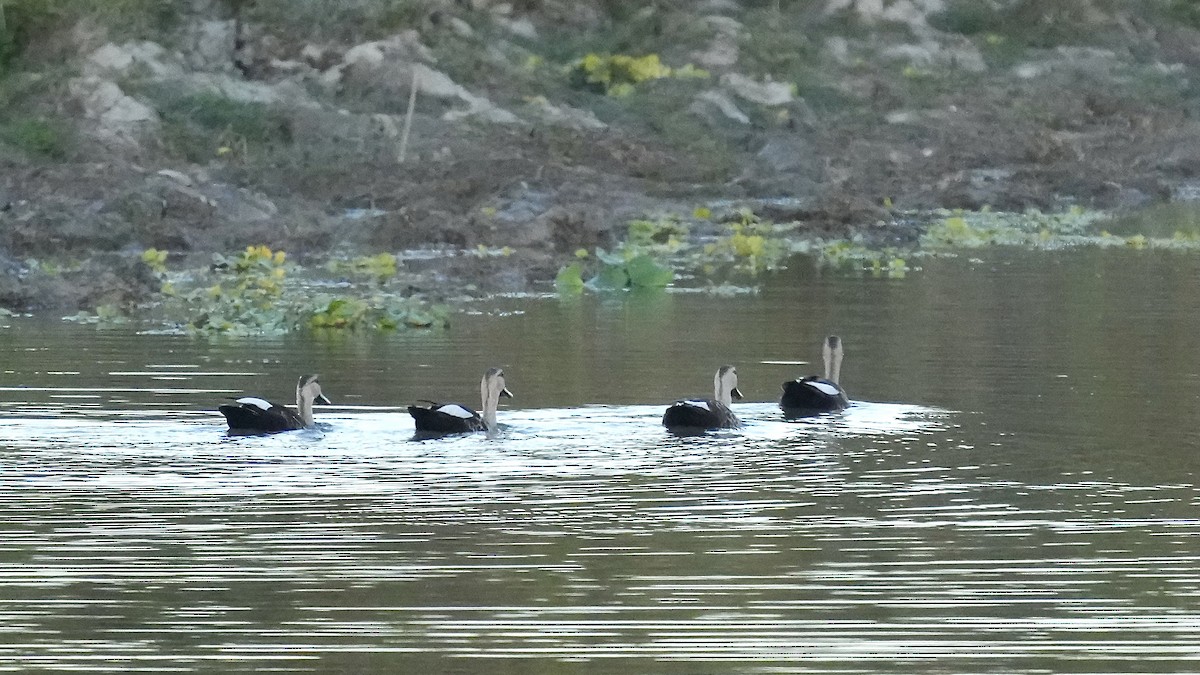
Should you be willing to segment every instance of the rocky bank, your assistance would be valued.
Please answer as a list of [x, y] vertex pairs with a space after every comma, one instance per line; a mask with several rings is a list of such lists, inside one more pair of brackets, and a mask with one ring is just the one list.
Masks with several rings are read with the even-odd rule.
[[1117, 9], [1090, 0], [961, 2], [946, 0], [703, 1], [654, 3], [466, 0], [343, 5], [322, 0], [303, 2], [189, 0], [155, 24], [99, 7], [30, 18], [9, 7], [8, 26], [27, 24], [0, 87], [0, 304], [20, 311], [133, 304], [157, 288], [138, 257], [147, 247], [168, 250], [175, 259], [263, 244], [309, 261], [385, 250], [509, 248], [506, 256], [443, 256], [441, 265], [421, 267], [431, 284], [512, 290], [548, 280], [575, 249], [614, 245], [632, 218], [666, 213], [715, 220], [743, 205], [776, 222], [799, 222], [796, 232], [840, 236], [857, 233], [879, 242], [912, 236], [913, 221], [893, 214], [940, 207], [1007, 210], [1118, 209], [1200, 198], [1200, 126], [1197, 121], [1200, 21], [1166, 0]]

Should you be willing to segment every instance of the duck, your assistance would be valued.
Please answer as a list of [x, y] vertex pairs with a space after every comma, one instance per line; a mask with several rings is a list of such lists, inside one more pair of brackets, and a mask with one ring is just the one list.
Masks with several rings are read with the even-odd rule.
[[666, 409], [661, 423], [670, 430], [721, 429], [728, 428], [740, 428], [741, 422], [729, 407], [734, 399], [740, 400], [744, 398], [738, 388], [738, 381], [736, 368], [730, 364], [719, 367], [714, 378], [714, 395], [713, 399], [695, 400], [691, 399], [679, 400]]
[[824, 377], [809, 376], [782, 383], [783, 392], [780, 402], [781, 407], [788, 416], [801, 416], [840, 411], [849, 406], [849, 400], [844, 389], [839, 385], [840, 369], [843, 357], [843, 345], [840, 337], [831, 335], [826, 338], [823, 344], [822, 351], [824, 366]]
[[245, 397], [237, 399], [231, 404], [220, 405], [218, 409], [224, 415], [231, 431], [252, 432], [275, 432], [299, 429], [313, 426], [313, 404], [317, 402], [329, 405], [331, 401], [322, 393], [318, 374], [300, 376], [298, 381], [296, 395], [296, 410], [258, 397]]
[[500, 368], [490, 368], [484, 375], [480, 384], [482, 407], [482, 414], [460, 403], [439, 403], [425, 400], [408, 407], [408, 412], [414, 419], [415, 426], [418, 433], [437, 434], [450, 434], [482, 431], [493, 432], [497, 427], [497, 409], [500, 397], [512, 398], [513, 394], [506, 386], [504, 371]]

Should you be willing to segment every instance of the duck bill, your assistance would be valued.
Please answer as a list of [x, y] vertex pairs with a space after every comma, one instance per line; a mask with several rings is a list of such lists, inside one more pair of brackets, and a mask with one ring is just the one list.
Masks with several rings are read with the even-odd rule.
[[514, 396], [507, 388], [503, 388], [500, 393], [499, 396], [507, 398], [513, 398]]
[[742, 400], [743, 396], [739, 389], [735, 387], [730, 391], [731, 395], [734, 400]]
[[319, 394], [314, 400], [315, 403], [320, 403], [326, 405], [332, 405], [332, 403], [324, 394]]

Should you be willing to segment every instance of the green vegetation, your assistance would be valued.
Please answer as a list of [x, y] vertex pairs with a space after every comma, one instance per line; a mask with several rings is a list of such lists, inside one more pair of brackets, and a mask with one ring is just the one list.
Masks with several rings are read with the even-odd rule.
[[[608, 252], [598, 248], [594, 257], [584, 250], [576, 251], [576, 261], [561, 268], [556, 279], [556, 287], [562, 292], [579, 292], [586, 288], [597, 290], [617, 290], [631, 288], [663, 288], [675, 281], [674, 268], [697, 272], [714, 288], [729, 278], [755, 277], [762, 272], [779, 268], [794, 250], [783, 234], [784, 229], [762, 220], [747, 210], [741, 210], [726, 224], [726, 232], [714, 240], [703, 242], [689, 235], [690, 229], [682, 217], [674, 215], [630, 221], [628, 235], [617, 251]], [[709, 220], [712, 214], [707, 208], [698, 208], [691, 216], [696, 221]]]
[[215, 156], [244, 158], [256, 149], [289, 145], [292, 140], [290, 119], [285, 113], [265, 104], [234, 100], [215, 93], [181, 93], [173, 88], [151, 87], [145, 92], [156, 104], [162, 118], [164, 144], [176, 154], [194, 162], [206, 162]]
[[1195, 29], [1200, 29], [1200, 4], [1194, 0], [1169, 0], [1164, 10], [1164, 14], [1173, 20]]
[[32, 45], [43, 39], [52, 31], [68, 27], [80, 19], [86, 17], [107, 28], [115, 40], [157, 37], [176, 26], [181, 16], [181, 3], [171, 0], [1, 0], [0, 4], [0, 75], [10, 63]]
[[[167, 267], [168, 253], [149, 248], [140, 257], [161, 280], [160, 293], [151, 306], [140, 309], [156, 320], [183, 332], [204, 335], [268, 335], [299, 331], [332, 329], [387, 331], [420, 328], [442, 328], [449, 324], [446, 310], [389, 290], [383, 283], [389, 259], [395, 276], [395, 257], [385, 253], [344, 263], [347, 269], [364, 271], [371, 279], [367, 286], [339, 284], [339, 294], [313, 290], [329, 286], [316, 280], [301, 278], [305, 271], [288, 262], [285, 252], [272, 250], [265, 246], [251, 246], [235, 256], [214, 255], [210, 266], [203, 270], [172, 271]], [[105, 306], [72, 319], [105, 325], [130, 322], [131, 318], [116, 308]]]
[[382, 284], [395, 277], [398, 271], [398, 261], [395, 255], [386, 252], [375, 255], [357, 257], [350, 260], [332, 260], [325, 266], [331, 273], [348, 275]]
[[1021, 214], [986, 211], [974, 212], [950, 212], [932, 223], [921, 238], [921, 246], [926, 249], [969, 248], [997, 245], [1040, 247], [1069, 245], [1092, 241], [1098, 235], [1092, 229], [1093, 225], [1105, 217], [1103, 213], [1075, 208], [1062, 213], [1048, 214], [1033, 211]]
[[292, 0], [225, 0], [228, 4], [239, 7], [243, 20], [271, 26], [274, 32], [291, 39], [319, 41], [323, 42], [334, 40], [352, 43], [381, 38], [417, 25], [437, 5], [429, 0], [374, 0], [351, 2], [343, 0], [306, 0], [299, 2]]
[[747, 208], [738, 211], [735, 218], [726, 223], [728, 229], [727, 234], [716, 241], [704, 247], [704, 256], [709, 259], [709, 264], [719, 260], [731, 262], [736, 270], [754, 275], [781, 267], [792, 251], [786, 240], [781, 236], [782, 232], [775, 224], [761, 219]]
[[[576, 254], [581, 260], [561, 268], [556, 278], [556, 286], [560, 292], [569, 293], [581, 292], [585, 288], [602, 291], [665, 288], [674, 280], [674, 273], [668, 265], [657, 260], [649, 254], [637, 252], [636, 247], [628, 247], [621, 251], [612, 253], [597, 248], [594, 258], [584, 252]], [[587, 282], [583, 278], [585, 274], [591, 274]]]
[[11, 119], [0, 118], [0, 144], [5, 144], [34, 156], [39, 156], [51, 159], [60, 160], [66, 157], [70, 144], [71, 131], [65, 124], [57, 120], [39, 117], [22, 117]]
[[708, 292], [721, 293], [755, 287], [762, 275], [783, 268], [796, 254], [812, 254], [818, 266], [844, 272], [896, 280], [922, 268], [910, 262], [932, 256], [957, 255], [958, 251], [999, 246], [1044, 250], [1083, 246], [1185, 251], [1200, 251], [1200, 209], [1192, 205], [1172, 205], [1114, 219], [1103, 212], [1074, 208], [1060, 213], [972, 211], [947, 211], [901, 214], [906, 220], [927, 223], [919, 240], [910, 247], [878, 246], [863, 238], [825, 240], [805, 235], [803, 223], [771, 223], [744, 209], [724, 218], [725, 233], [705, 242], [692, 233], [713, 216], [706, 207], [697, 209], [689, 219], [675, 215], [631, 221], [626, 242], [614, 252], [597, 251], [596, 257], [583, 250], [576, 252], [577, 261], [561, 268], [555, 283], [561, 293], [665, 286], [680, 278], [699, 281]]
[[635, 85], [648, 81], [670, 77], [688, 79], [702, 79], [710, 77], [708, 73], [689, 64], [675, 70], [663, 64], [658, 54], [649, 54], [637, 57], [622, 54], [604, 55], [590, 53], [575, 62], [570, 71], [570, 78], [573, 86], [612, 96], [627, 96], [633, 93]]

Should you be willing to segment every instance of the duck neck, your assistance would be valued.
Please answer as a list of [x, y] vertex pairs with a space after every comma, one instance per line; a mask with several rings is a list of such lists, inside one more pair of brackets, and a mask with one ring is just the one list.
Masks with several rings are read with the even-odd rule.
[[727, 407], [731, 406], [732, 402], [732, 394], [731, 387], [725, 386], [725, 383], [718, 374], [715, 382], [714, 391], [714, 400]]
[[314, 422], [313, 411], [313, 407], [314, 401], [313, 397], [307, 396], [302, 389], [297, 389], [297, 409], [302, 420], [305, 426], [312, 426]]
[[837, 383], [838, 379], [838, 368], [836, 365], [834, 354], [827, 342], [823, 347], [822, 351], [822, 355], [824, 367], [824, 379]]
[[498, 392], [490, 392], [485, 389], [483, 397], [483, 406], [482, 417], [486, 428], [490, 431], [495, 430], [497, 423], [497, 413], [499, 394]]

